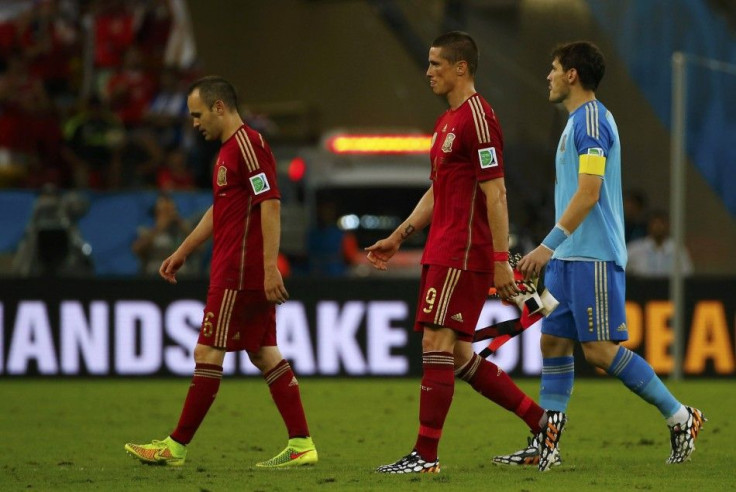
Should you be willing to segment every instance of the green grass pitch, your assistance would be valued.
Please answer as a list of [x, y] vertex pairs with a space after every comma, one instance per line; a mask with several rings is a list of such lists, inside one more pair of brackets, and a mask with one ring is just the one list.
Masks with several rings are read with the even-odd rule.
[[[262, 379], [225, 378], [213, 408], [190, 446], [186, 466], [178, 468], [142, 465], [123, 451], [124, 442], [144, 442], [165, 437], [174, 427], [189, 383], [186, 379], [138, 380], [0, 380], [0, 490], [77, 490], [238, 491], [439, 490], [549, 491], [572, 490], [616, 491], [629, 490], [707, 491], [736, 490], [733, 416], [736, 400], [733, 380], [692, 380], [669, 384], [676, 397], [703, 410], [709, 420], [700, 436], [692, 461], [681, 465], [665, 465], [669, 450], [669, 433], [657, 410], [643, 403], [616, 380], [578, 380], [568, 412], [569, 421], [561, 443], [563, 466], [542, 474], [535, 469], [492, 466], [490, 456], [516, 450], [526, 442], [527, 430], [519, 419], [482, 398], [463, 382], [458, 382], [440, 448], [442, 474], [427, 476], [383, 476], [372, 472], [375, 467], [397, 459], [411, 450], [417, 431], [418, 379], [301, 379], [301, 389], [312, 433], [321, 457], [316, 467], [280, 470], [259, 470], [253, 465], [278, 453], [287, 442], [283, 425]], [[538, 395], [538, 379], [519, 380], [527, 394]]]

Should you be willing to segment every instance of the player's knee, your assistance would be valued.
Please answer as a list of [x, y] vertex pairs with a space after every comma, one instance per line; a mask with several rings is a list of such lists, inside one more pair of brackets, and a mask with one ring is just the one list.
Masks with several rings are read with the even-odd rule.
[[609, 367], [612, 360], [611, 349], [608, 344], [600, 343], [584, 343], [582, 346], [586, 361], [590, 364], [601, 369], [605, 370]]
[[454, 366], [456, 370], [460, 369], [464, 366], [470, 361], [474, 354], [471, 343], [458, 342], [455, 345], [453, 356], [454, 356]]
[[266, 359], [261, 352], [257, 351], [258, 352], [248, 352], [249, 359], [254, 366], [263, 372], [265, 367], [264, 359]]
[[247, 352], [250, 360], [256, 368], [257, 368], [263, 373], [267, 372], [278, 364], [283, 358], [280, 352], [276, 347], [262, 347], [258, 351]]
[[222, 365], [224, 358], [224, 350], [219, 349], [205, 345], [197, 344], [195, 347], [193, 355], [195, 363], [200, 364], [211, 364]]
[[572, 355], [574, 347], [574, 342], [571, 340], [559, 337], [543, 334], [540, 340], [540, 345], [542, 353], [545, 358], [562, 357]]
[[449, 328], [438, 326], [431, 326], [427, 325], [425, 327], [422, 339], [422, 348], [423, 352], [447, 352], [454, 353], [454, 351], [456, 340], [454, 332]]

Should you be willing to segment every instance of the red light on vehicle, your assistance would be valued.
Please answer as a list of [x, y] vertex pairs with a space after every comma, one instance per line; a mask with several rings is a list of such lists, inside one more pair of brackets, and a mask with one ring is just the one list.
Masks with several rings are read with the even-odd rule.
[[288, 176], [291, 181], [298, 181], [302, 180], [305, 174], [306, 168], [306, 164], [304, 160], [300, 157], [295, 157], [290, 163], [288, 167]]
[[431, 135], [394, 135], [384, 134], [382, 135], [340, 135], [332, 137], [326, 141], [326, 147], [332, 152], [338, 154], [362, 154], [366, 155], [375, 154], [421, 154], [429, 152], [431, 145]]

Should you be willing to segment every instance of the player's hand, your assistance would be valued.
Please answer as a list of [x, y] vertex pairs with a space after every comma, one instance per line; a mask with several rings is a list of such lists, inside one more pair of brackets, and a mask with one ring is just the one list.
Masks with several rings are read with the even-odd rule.
[[400, 246], [400, 242], [391, 240], [389, 237], [378, 241], [371, 246], [365, 248], [364, 250], [367, 251], [367, 258], [374, 268], [384, 271], [388, 269], [388, 263], [390, 259], [398, 250]]
[[519, 290], [515, 281], [513, 270], [508, 262], [496, 262], [494, 266], [494, 285], [497, 293], [502, 299], [507, 300], [519, 293]]
[[527, 281], [539, 276], [543, 269], [549, 261], [553, 252], [544, 246], [540, 245], [521, 259], [517, 264], [517, 268], [524, 276]]
[[163, 261], [159, 270], [160, 276], [171, 284], [176, 284], [177, 282], [175, 275], [185, 262], [187, 258], [175, 252]]
[[284, 284], [283, 279], [281, 274], [276, 266], [273, 266], [264, 268], [264, 289], [267, 300], [270, 302], [278, 304], [282, 304], [288, 300], [289, 296]]

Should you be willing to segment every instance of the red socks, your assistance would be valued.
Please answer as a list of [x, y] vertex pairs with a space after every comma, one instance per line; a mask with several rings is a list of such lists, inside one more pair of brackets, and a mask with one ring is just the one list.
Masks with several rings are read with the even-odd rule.
[[196, 364], [192, 380], [177, 427], [170, 437], [180, 443], [185, 445], [189, 443], [205, 417], [217, 394], [221, 382], [223, 367], [212, 364]]
[[301, 400], [298, 382], [289, 364], [286, 360], [281, 360], [274, 368], [264, 374], [264, 378], [269, 387], [273, 400], [279, 411], [287, 428], [289, 438], [302, 437], [306, 437], [310, 436]]
[[537, 433], [540, 429], [540, 420], [545, 411], [539, 405], [521, 391], [507, 374], [494, 364], [474, 354], [470, 361], [457, 371], [457, 376], [466, 381], [479, 393], [504, 408], [514, 413], [526, 422], [532, 432]]
[[419, 415], [420, 419], [420, 426], [417, 441], [415, 447], [416, 451], [427, 461], [433, 461], [437, 459], [437, 449], [443, 426], [451, 404], [454, 392], [454, 361], [453, 354], [446, 352], [424, 352], [423, 357], [423, 377], [421, 382], [420, 403]]

